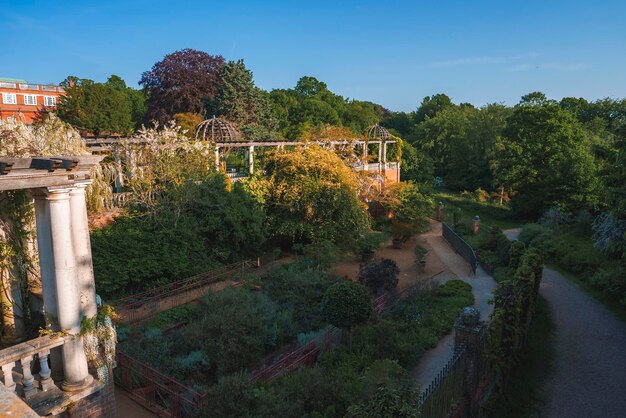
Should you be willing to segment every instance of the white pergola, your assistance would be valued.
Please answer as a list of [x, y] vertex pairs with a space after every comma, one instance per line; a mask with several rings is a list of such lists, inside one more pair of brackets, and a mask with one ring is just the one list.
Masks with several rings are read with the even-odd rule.
[[[68, 335], [60, 348], [51, 350], [51, 365], [59, 372], [62, 367], [63, 381], [60, 386], [64, 391], [79, 391], [90, 385], [93, 379], [88, 370], [87, 362], [80, 335], [82, 317], [93, 317], [97, 310], [85, 194], [85, 189], [91, 182], [89, 173], [92, 167], [98, 164], [103, 156], [83, 156], [63, 156], [51, 158], [16, 158], [0, 157], [0, 193], [15, 190], [27, 190], [34, 201], [37, 242], [40, 265], [44, 315], [50, 320], [52, 331], [62, 331]], [[21, 319], [15, 312], [4, 312], [3, 319], [5, 330], [13, 329], [17, 338], [23, 325], [18, 323]], [[25, 358], [21, 358], [22, 366], [24, 370], [23, 391], [27, 399], [29, 390], [37, 391], [29, 381], [30, 365], [24, 367]], [[15, 363], [0, 364], [4, 373], [5, 386], [10, 387], [8, 383]], [[47, 368], [47, 364], [42, 363], [42, 369]], [[43, 356], [39, 353], [40, 363]], [[13, 293], [14, 298], [19, 296]]]

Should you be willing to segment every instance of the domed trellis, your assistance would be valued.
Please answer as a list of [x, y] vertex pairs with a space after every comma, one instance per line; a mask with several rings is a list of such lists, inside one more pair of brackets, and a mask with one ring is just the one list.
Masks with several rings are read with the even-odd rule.
[[235, 125], [223, 119], [214, 116], [210, 119], [205, 120], [198, 124], [195, 130], [195, 135], [196, 139], [213, 142], [225, 142], [241, 140], [241, 135]]
[[367, 139], [373, 141], [381, 141], [385, 142], [390, 139], [390, 134], [388, 130], [380, 125], [376, 124], [367, 129]]

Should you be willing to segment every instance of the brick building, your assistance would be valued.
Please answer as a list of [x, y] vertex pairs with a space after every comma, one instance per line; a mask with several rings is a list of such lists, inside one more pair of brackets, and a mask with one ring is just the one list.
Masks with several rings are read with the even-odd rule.
[[32, 123], [42, 114], [54, 109], [60, 96], [64, 95], [64, 91], [63, 87], [49, 84], [47, 85], [29, 83], [25, 80], [5, 78], [0, 78], [0, 119], [5, 120], [11, 117], [19, 119], [26, 123]]

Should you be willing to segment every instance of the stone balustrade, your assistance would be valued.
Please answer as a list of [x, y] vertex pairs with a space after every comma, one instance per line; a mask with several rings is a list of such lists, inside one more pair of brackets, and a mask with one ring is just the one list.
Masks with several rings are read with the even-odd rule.
[[[43, 336], [0, 350], [0, 368], [2, 372], [2, 383], [8, 391], [13, 392], [27, 401], [33, 398], [40, 392], [46, 392], [56, 386], [51, 376], [51, 369], [49, 365], [49, 358], [51, 350], [64, 345], [65, 338], [57, 336]], [[37, 374], [33, 374], [33, 370], [38, 370]]]

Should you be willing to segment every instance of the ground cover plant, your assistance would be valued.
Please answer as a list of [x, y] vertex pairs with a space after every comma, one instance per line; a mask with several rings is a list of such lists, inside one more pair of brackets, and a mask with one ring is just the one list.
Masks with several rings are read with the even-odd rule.
[[464, 307], [474, 303], [470, 285], [454, 279], [437, 288], [416, 290], [399, 301], [379, 317], [373, 316], [367, 323], [353, 327], [352, 343], [326, 352], [316, 366], [301, 368], [272, 381], [252, 383], [244, 375], [238, 374], [224, 377], [215, 385], [208, 389], [206, 416], [244, 417], [299, 416], [339, 417], [344, 416], [363, 416], [362, 411], [369, 411], [386, 410], [394, 416], [404, 416], [402, 411], [415, 410], [417, 391], [409, 382], [409, 370], [415, 366], [425, 351], [435, 345], [441, 336], [449, 332], [455, 319]]

